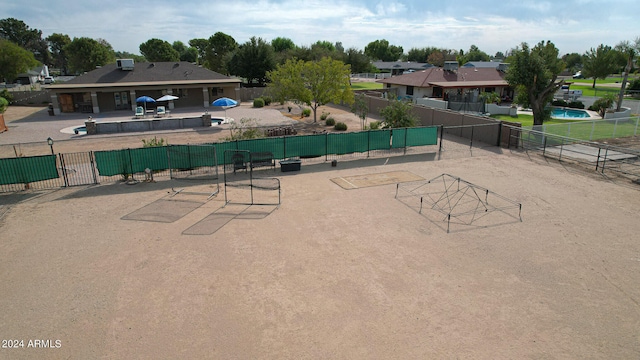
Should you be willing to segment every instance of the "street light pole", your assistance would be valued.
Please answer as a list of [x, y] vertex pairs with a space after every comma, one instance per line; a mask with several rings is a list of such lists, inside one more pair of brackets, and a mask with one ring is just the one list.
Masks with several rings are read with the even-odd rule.
[[53, 142], [53, 140], [50, 136], [47, 140], [48, 145], [50, 146], [52, 156], [53, 155], [55, 155], [53, 147], [54, 140]]

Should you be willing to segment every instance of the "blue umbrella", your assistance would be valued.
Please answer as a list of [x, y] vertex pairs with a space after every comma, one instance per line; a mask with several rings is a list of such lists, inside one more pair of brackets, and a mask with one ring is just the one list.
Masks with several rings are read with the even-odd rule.
[[226, 107], [237, 106], [238, 102], [234, 100], [229, 98], [223, 97], [218, 99], [212, 102], [211, 106]]
[[228, 107], [237, 106], [238, 102], [234, 100], [229, 98], [223, 97], [212, 102], [211, 106], [222, 107], [225, 111], [225, 122], [226, 120], [226, 108]]
[[142, 97], [138, 97], [136, 100], [137, 103], [143, 103], [145, 112], [146, 115], [146, 103], [154, 103], [157, 101], [152, 98], [148, 96], [140, 96]]

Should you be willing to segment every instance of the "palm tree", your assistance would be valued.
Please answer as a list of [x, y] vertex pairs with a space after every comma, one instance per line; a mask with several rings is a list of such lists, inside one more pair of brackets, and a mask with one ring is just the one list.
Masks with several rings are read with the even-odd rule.
[[627, 64], [624, 71], [623, 80], [618, 98], [617, 104], [616, 111], [620, 111], [629, 73], [633, 66], [633, 62], [636, 56], [640, 51], [640, 37], [636, 37], [633, 43], [629, 41], [623, 41], [616, 45], [616, 49], [622, 53], [627, 56]]

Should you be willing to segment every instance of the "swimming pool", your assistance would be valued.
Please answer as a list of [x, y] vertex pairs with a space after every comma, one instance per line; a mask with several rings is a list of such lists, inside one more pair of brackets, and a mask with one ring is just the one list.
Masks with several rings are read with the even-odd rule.
[[553, 109], [551, 115], [552, 118], [563, 119], [574, 119], [578, 120], [587, 119], [591, 118], [591, 115], [587, 111], [578, 109], [554, 108]]

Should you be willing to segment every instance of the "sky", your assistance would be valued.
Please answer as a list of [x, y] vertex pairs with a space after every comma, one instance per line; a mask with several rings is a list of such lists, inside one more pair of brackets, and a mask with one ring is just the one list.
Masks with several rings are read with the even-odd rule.
[[440, 0], [357, 0], [349, 1], [327, 0], [226, 0], [180, 0], [176, 1], [122, 0], [97, 1], [91, 0], [0, 0], [0, 19], [15, 18], [24, 21], [29, 28], [41, 30], [44, 37], [56, 32], [75, 37], [101, 38], [109, 42], [115, 50], [139, 54], [139, 45], [153, 38], [174, 42], [181, 41], [187, 45], [190, 39], [209, 37], [219, 31], [232, 36], [240, 45], [254, 36], [269, 41], [278, 37], [290, 38], [297, 46], [309, 46], [318, 41], [341, 42], [345, 49], [352, 47], [362, 50], [372, 41], [386, 39], [390, 44], [403, 47], [405, 54], [412, 48], [434, 47], [467, 51], [473, 44], [489, 55], [510, 50], [525, 42], [532, 46], [541, 41], [552, 40], [562, 55], [568, 53], [583, 53], [602, 44], [613, 46], [624, 40], [632, 41], [640, 35], [640, 26], [637, 21], [638, 0], [570, 0], [554, 1], [504, 0], [500, 1]]

